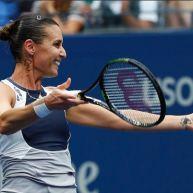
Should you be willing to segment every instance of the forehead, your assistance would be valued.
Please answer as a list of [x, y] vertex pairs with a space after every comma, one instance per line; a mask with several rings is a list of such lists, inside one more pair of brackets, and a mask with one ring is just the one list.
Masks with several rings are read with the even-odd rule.
[[46, 39], [49, 39], [51, 41], [57, 40], [61, 40], [62, 42], [63, 37], [61, 29], [60, 30], [59, 26], [55, 25], [51, 25], [46, 27], [45, 26], [45, 31], [47, 35]]

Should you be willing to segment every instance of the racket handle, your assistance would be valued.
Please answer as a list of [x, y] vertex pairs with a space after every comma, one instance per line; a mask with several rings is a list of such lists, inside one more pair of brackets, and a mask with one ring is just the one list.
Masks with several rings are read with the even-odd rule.
[[81, 95], [81, 94], [77, 97], [81, 97], [79, 98], [90, 103], [98, 105], [108, 110], [110, 110], [109, 106], [104, 102], [95, 98], [87, 96]]

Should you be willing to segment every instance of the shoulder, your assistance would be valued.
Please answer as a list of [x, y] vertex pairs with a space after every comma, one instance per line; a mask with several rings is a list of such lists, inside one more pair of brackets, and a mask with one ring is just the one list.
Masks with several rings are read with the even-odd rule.
[[6, 84], [0, 81], [0, 90], [1, 92], [0, 93], [2, 94], [4, 90], [6, 92], [3, 94], [14, 95], [14, 92], [12, 88]]
[[0, 100], [3, 101], [9, 102], [11, 105], [12, 106], [14, 106], [15, 102], [16, 99], [14, 90], [9, 86], [8, 85], [3, 83], [4, 82], [0, 82]]

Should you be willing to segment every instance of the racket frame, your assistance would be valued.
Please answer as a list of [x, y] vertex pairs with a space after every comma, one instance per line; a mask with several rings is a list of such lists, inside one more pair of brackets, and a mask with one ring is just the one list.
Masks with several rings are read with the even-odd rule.
[[[78, 94], [81, 99], [89, 102], [103, 107], [104, 108], [109, 110], [114, 113], [120, 117], [124, 120], [130, 123], [135, 126], [146, 127], [151, 127], [156, 125], [162, 122], [165, 116], [166, 112], [166, 105], [164, 95], [161, 88], [156, 79], [152, 73], [145, 65], [138, 61], [134, 59], [128, 58], [117, 58], [119, 59], [114, 59], [109, 61], [103, 68], [95, 82], [89, 87]], [[160, 102], [161, 107], [160, 105], [161, 110], [159, 119], [155, 122], [151, 124], [149, 123], [142, 123], [138, 121], [128, 118], [119, 112], [110, 102], [107, 94], [105, 90], [104, 83], [104, 79], [103, 75], [105, 72], [109, 67], [110, 65], [120, 62], [121, 62], [130, 64], [134, 66], [136, 66], [140, 69], [148, 76], [152, 83], [158, 95]], [[97, 84], [98, 83], [103, 97], [107, 105], [103, 102], [99, 100], [89, 97], [85, 96], [85, 93], [94, 88]]]

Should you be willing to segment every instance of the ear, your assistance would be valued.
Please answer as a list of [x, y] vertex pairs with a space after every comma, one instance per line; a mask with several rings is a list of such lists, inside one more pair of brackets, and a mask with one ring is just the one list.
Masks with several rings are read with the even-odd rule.
[[26, 41], [25, 39], [24, 46], [25, 51], [26, 50], [28, 54], [32, 56], [33, 54], [34, 56], [35, 50], [35, 44], [33, 40], [29, 39], [27, 39]]

